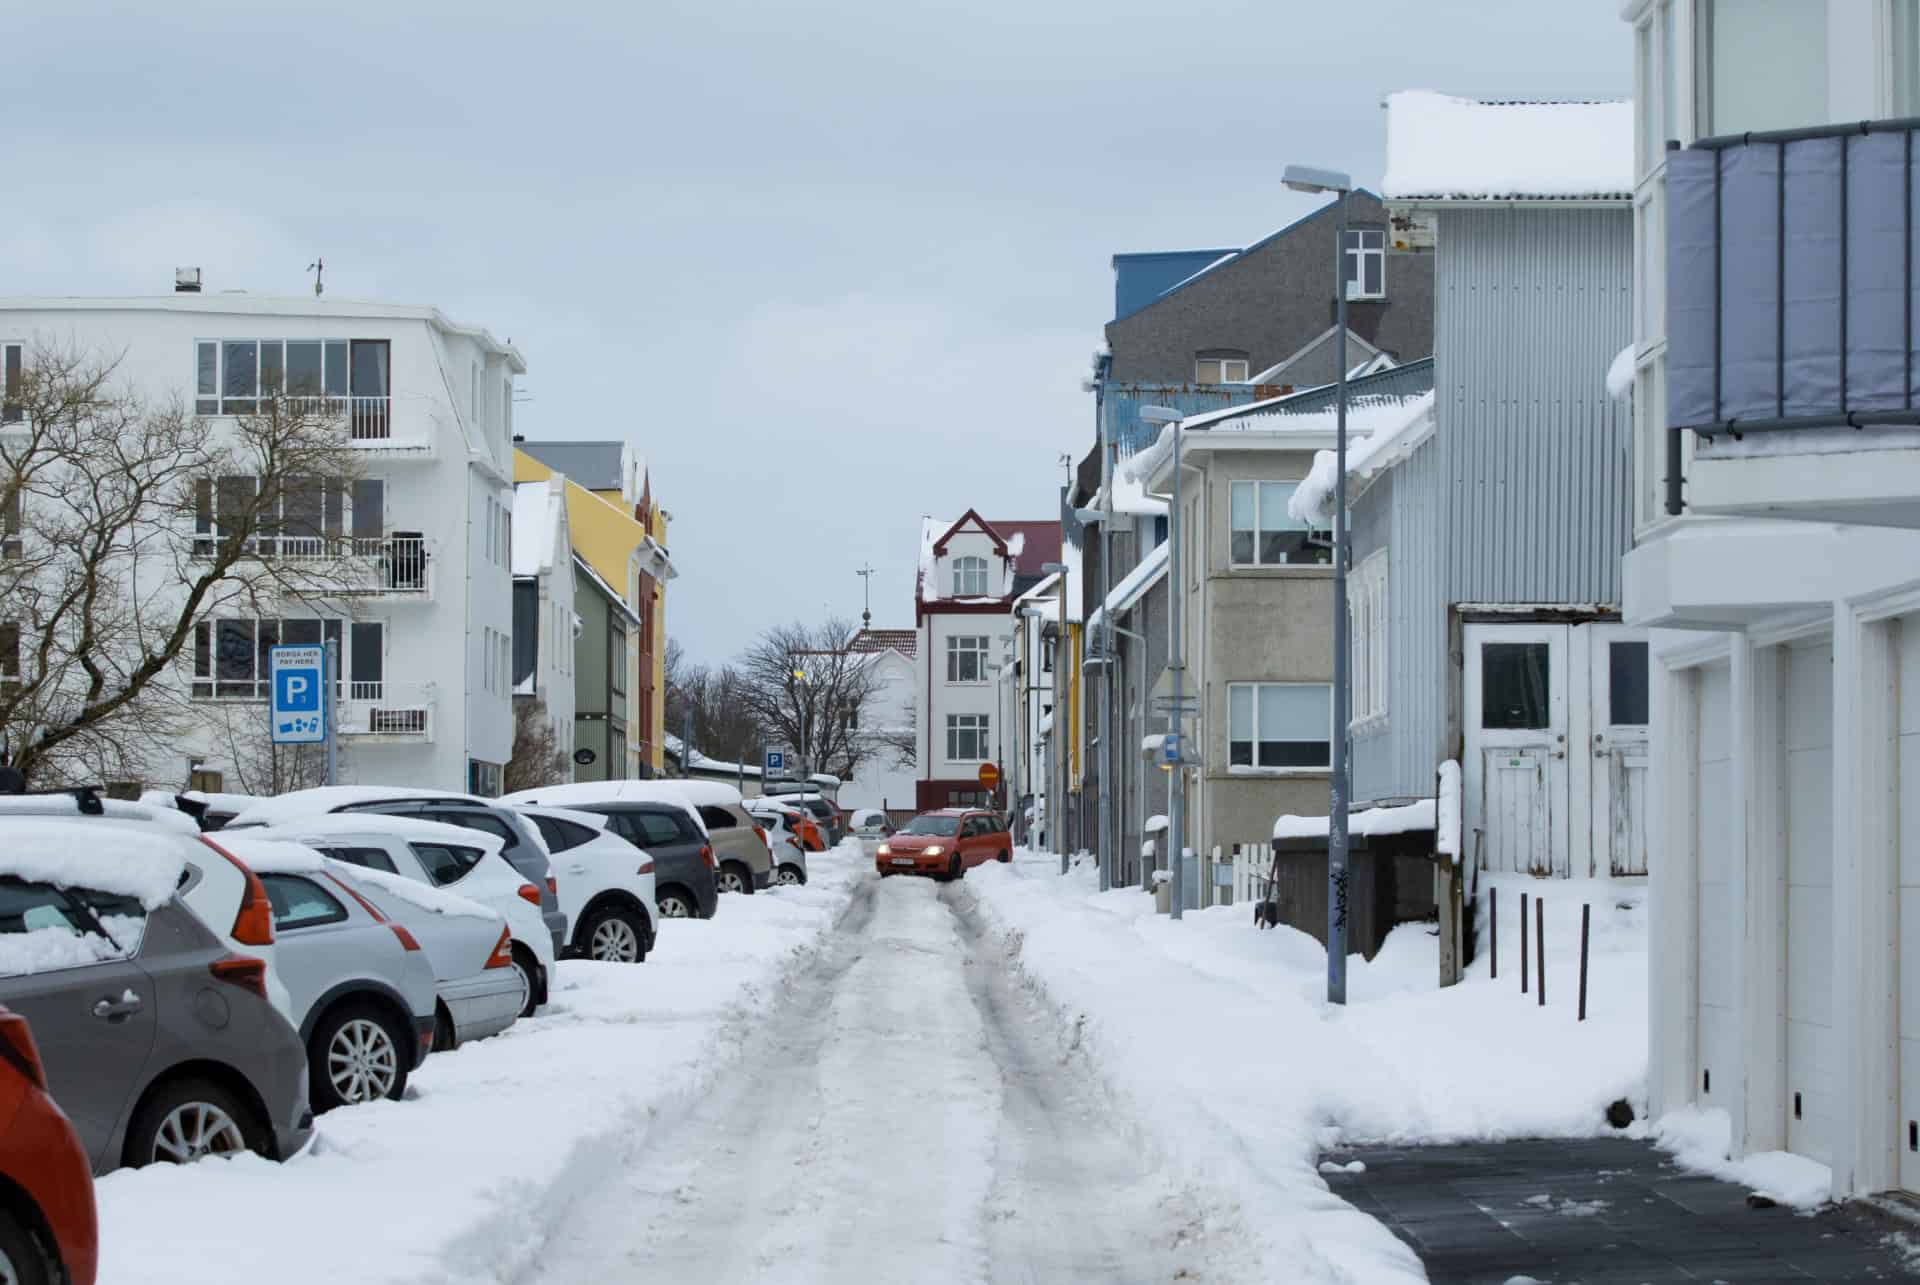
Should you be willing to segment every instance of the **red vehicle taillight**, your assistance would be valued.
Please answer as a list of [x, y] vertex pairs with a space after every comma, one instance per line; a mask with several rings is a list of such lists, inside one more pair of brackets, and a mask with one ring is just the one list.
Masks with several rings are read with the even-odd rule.
[[27, 1020], [19, 1015], [0, 1008], [0, 1059], [6, 1062], [37, 1087], [44, 1090], [46, 1085], [43, 1067]]
[[765, 846], [771, 847], [766, 830], [757, 824], [751, 827], [757, 839]]
[[637, 873], [642, 875], [653, 874], [655, 871], [655, 863], [651, 860], [646, 860], [638, 869]]
[[711, 846], [703, 846], [700, 850], [700, 855], [704, 863], [711, 869], [715, 868], [716, 864]]
[[229, 955], [211, 962], [208, 969], [216, 979], [249, 991], [262, 1000], [267, 998], [266, 983], [266, 965], [264, 961], [252, 956]]
[[541, 900], [539, 891], [532, 883], [523, 883], [517, 890], [517, 895], [522, 899], [537, 908], [540, 906]]
[[484, 965], [486, 969], [506, 968], [512, 966], [512, 957], [509, 932], [504, 927], [493, 951]]
[[558, 894], [557, 879], [554, 875], [549, 874], [546, 879], [546, 886], [548, 893], [552, 895], [556, 898]]
[[267, 946], [274, 943], [271, 906], [264, 885], [253, 871], [232, 854], [202, 835], [201, 842], [231, 863], [243, 875], [244, 883], [242, 898], [231, 931], [234, 940], [244, 945]]
[[421, 947], [416, 938], [402, 925], [390, 922], [387, 926], [392, 930], [402, 946], [404, 951], [411, 952], [421, 951]]

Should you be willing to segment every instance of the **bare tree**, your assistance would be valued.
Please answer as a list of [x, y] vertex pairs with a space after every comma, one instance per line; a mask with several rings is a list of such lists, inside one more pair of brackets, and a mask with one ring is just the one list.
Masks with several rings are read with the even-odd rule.
[[560, 748], [552, 719], [544, 702], [537, 699], [516, 698], [513, 706], [515, 732], [511, 755], [502, 772], [502, 792], [507, 793], [566, 782], [570, 775], [566, 757]]
[[[849, 650], [856, 629], [848, 620], [833, 618], [813, 627], [798, 623], [769, 629], [740, 659], [739, 698], [769, 735], [792, 748], [807, 769], [850, 778], [863, 765], [890, 754], [898, 761], [899, 747], [892, 742], [893, 731], [882, 737], [863, 732], [860, 720], [884, 682], [874, 654]], [[907, 762], [912, 762], [912, 733], [905, 738]]]
[[[199, 721], [213, 730], [212, 744], [221, 751], [228, 768], [227, 788], [236, 792], [258, 796], [269, 796], [326, 784], [326, 750], [324, 744], [276, 744], [272, 741], [267, 705], [257, 702], [219, 702], [201, 712]], [[350, 756], [349, 742], [343, 738], [336, 745], [336, 763], [344, 768]]]
[[118, 359], [40, 345], [6, 389], [0, 413], [0, 759], [36, 783], [78, 778], [141, 779], [155, 751], [204, 719], [192, 696], [240, 694], [192, 690], [191, 676], [174, 672], [204, 641], [195, 626], [216, 616], [277, 618], [291, 605], [350, 598], [356, 558], [325, 527], [323, 494], [352, 480], [358, 469], [341, 417], [329, 400], [266, 396], [235, 417], [202, 416], [175, 400], [153, 403], [118, 378]]
[[731, 665], [712, 668], [689, 661], [678, 643], [670, 640], [666, 656], [666, 722], [669, 733], [680, 737], [691, 719], [693, 745], [708, 757], [726, 762], [757, 762], [762, 736], [760, 725], [744, 695], [741, 676]]

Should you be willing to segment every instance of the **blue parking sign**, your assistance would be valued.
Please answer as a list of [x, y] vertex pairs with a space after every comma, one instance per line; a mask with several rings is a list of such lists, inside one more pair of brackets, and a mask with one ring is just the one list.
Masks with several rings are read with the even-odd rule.
[[782, 773], [786, 770], [786, 763], [784, 750], [768, 749], [764, 751], [763, 770], [764, 774], [769, 777]]
[[283, 646], [270, 648], [269, 665], [271, 694], [269, 715], [271, 740], [279, 744], [323, 743], [327, 738], [327, 707], [323, 697], [325, 682], [325, 653], [321, 646]]

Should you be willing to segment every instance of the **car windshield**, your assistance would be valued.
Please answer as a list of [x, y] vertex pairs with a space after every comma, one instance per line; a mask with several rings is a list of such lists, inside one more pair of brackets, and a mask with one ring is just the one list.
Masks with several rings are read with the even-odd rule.
[[939, 836], [953, 836], [958, 829], [959, 818], [951, 816], [923, 815], [914, 818], [899, 832], [905, 834], [917, 834]]

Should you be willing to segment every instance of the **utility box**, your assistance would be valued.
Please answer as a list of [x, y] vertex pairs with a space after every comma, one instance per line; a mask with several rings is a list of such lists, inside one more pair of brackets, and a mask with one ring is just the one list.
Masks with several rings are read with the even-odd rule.
[[[1392, 928], [1402, 923], [1434, 921], [1437, 910], [1434, 892], [1434, 833], [1431, 829], [1379, 835], [1351, 834], [1348, 849], [1348, 948], [1372, 960]], [[1328, 838], [1322, 835], [1279, 839], [1273, 842], [1277, 879], [1274, 890], [1279, 903], [1279, 922], [1313, 935], [1324, 947], [1327, 937], [1328, 899]]]

